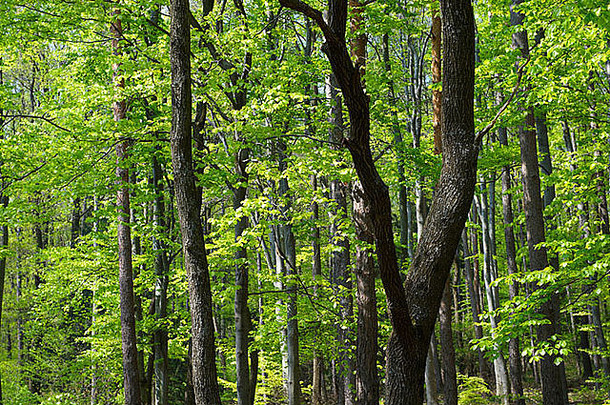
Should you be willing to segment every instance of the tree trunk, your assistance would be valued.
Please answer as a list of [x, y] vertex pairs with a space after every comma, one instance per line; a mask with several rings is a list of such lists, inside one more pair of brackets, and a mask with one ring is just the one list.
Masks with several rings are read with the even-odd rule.
[[[345, 323], [350, 323], [353, 316], [353, 305], [351, 292], [352, 286], [349, 272], [350, 250], [350, 244], [348, 238], [340, 232], [342, 222], [347, 220], [347, 214], [348, 210], [347, 199], [348, 188], [340, 179], [334, 179], [329, 182], [329, 197], [334, 203], [330, 210], [332, 221], [330, 228], [331, 243], [336, 247], [331, 254], [331, 280], [334, 290], [338, 297], [340, 309], [340, 323], [337, 327], [337, 333], [340, 350], [335, 383], [337, 391], [337, 400], [339, 405], [353, 404], [354, 400], [351, 387], [354, 387], [354, 382], [352, 377], [355, 365], [349, 352], [351, 344], [352, 331], [344, 327]], [[331, 73], [327, 86], [327, 95], [332, 101], [331, 114], [329, 118], [331, 126], [330, 137], [331, 141], [339, 144], [343, 138], [343, 110], [341, 97], [337, 90], [337, 84], [335, 76]], [[355, 211], [354, 216], [359, 215]], [[355, 201], [355, 206], [359, 205]]]
[[345, 30], [347, 18], [347, 5], [345, 1], [331, 0], [329, 4], [328, 23], [322, 18], [322, 13], [297, 0], [280, 0], [283, 6], [295, 9], [315, 20], [327, 40], [323, 47], [342, 91], [350, 116], [350, 136], [343, 141], [350, 152], [368, 204], [373, 225], [380, 274], [386, 294], [392, 331], [387, 351], [387, 387], [386, 404], [421, 404], [423, 400], [423, 382], [427, 349], [438, 311], [445, 283], [472, 200], [476, 175], [476, 158], [479, 150], [474, 134], [473, 104], [474, 94], [474, 18], [471, 3], [465, 0], [441, 2], [444, 36], [446, 44], [443, 57], [445, 64], [442, 124], [444, 162], [436, 192], [412, 266], [404, 287], [401, 280], [393, 237], [390, 199], [388, 189], [376, 170], [370, 147], [369, 97], [364, 93], [360, 80], [360, 72], [352, 63], [345, 41]]
[[[237, 395], [238, 405], [250, 405], [253, 393], [250, 386], [249, 351], [250, 314], [248, 307], [248, 286], [249, 272], [245, 245], [240, 240], [248, 225], [247, 216], [243, 215], [238, 219], [234, 229], [235, 241], [238, 247], [235, 254], [235, 285], [236, 285], [234, 306], [237, 387]], [[249, 149], [240, 149], [235, 158], [235, 165], [239, 186], [233, 190], [233, 207], [238, 213], [246, 198], [248, 176], [246, 169], [249, 152]]]
[[215, 359], [215, 343], [210, 280], [205, 246], [203, 228], [200, 215], [201, 207], [201, 195], [196, 193], [195, 178], [193, 170], [191, 136], [191, 126], [192, 106], [191, 93], [189, 4], [188, 0], [172, 0], [170, 9], [171, 17], [170, 57], [172, 77], [172, 103], [171, 150], [175, 187], [175, 200], [181, 229], [184, 261], [188, 279], [191, 318], [192, 324], [192, 378], [196, 405], [220, 405], [220, 400]]
[[[0, 258], [0, 330], [1, 332], [3, 309], [3, 303], [6, 275], [6, 269], [7, 259], [3, 254]], [[9, 239], [9, 231], [7, 223], [0, 225], [0, 249], [4, 250], [8, 249]], [[0, 206], [4, 209], [8, 208], [9, 197], [2, 191], [0, 193]], [[4, 112], [3, 108], [0, 105], [0, 128], [3, 128], [5, 123]], [[0, 405], [4, 404], [3, 398], [2, 381], [2, 377], [0, 373]], [[4, 86], [3, 71], [0, 67], [0, 86]], [[0, 159], [0, 178], [4, 178], [2, 168], [4, 159]], [[6, 190], [6, 185], [4, 181], [0, 181], [1, 190]], [[0, 135], [0, 139], [4, 139], [4, 134], [3, 131]], [[11, 351], [9, 348], [8, 354], [9, 360], [11, 357]], [[10, 348], [10, 332], [9, 334], [9, 346]], [[3, 61], [0, 57], [0, 63]]]
[[[117, 196], [117, 205], [119, 210], [117, 232], [118, 237], [120, 302], [122, 346], [123, 358], [123, 369], [125, 400], [125, 405], [139, 405], [141, 401], [138, 371], [138, 356], [136, 344], [135, 319], [135, 310], [133, 286], [132, 247], [131, 234], [129, 222], [130, 216], [129, 183], [128, 155], [129, 141], [121, 136], [116, 146], [117, 164], [116, 174], [119, 184]], [[118, 16], [119, 10], [114, 12], [117, 17], [111, 25], [111, 31], [113, 35], [112, 47], [114, 55], [118, 57], [121, 53], [119, 43], [123, 35], [121, 20]], [[114, 120], [118, 122], [125, 119], [127, 106], [125, 100], [114, 102], [113, 107]], [[117, 61], [113, 66], [116, 88], [124, 88], [124, 79], [118, 78], [120, 66]]]
[[[315, 196], [311, 206], [312, 216], [312, 220], [314, 224], [312, 228], [312, 278], [314, 282], [314, 297], [318, 298], [318, 292], [317, 283], [321, 280], [322, 274], [321, 249], [320, 244], [320, 229], [318, 225], [319, 217], [319, 207]], [[312, 370], [312, 388], [311, 401], [312, 405], [321, 405], [324, 400], [323, 373], [324, 375], [324, 359], [316, 348], [317, 344], [315, 335], [314, 337], [314, 354]], [[315, 195], [318, 189], [317, 175], [313, 174], [311, 178], [312, 189]]]
[[[379, 401], [379, 385], [377, 371], [377, 354], [378, 346], [377, 339], [378, 331], [377, 308], [375, 284], [375, 268], [371, 249], [367, 247], [374, 244], [373, 226], [370, 220], [370, 209], [367, 204], [361, 184], [357, 181], [353, 186], [352, 193], [354, 222], [357, 239], [360, 243], [356, 246], [356, 261], [354, 270], [357, 284], [356, 295], [358, 311], [356, 347], [355, 387], [351, 384], [353, 380], [351, 367], [348, 371], [347, 381], [352, 387], [346, 386], [346, 405], [351, 405], [357, 401], [358, 405], [377, 405]], [[351, 44], [352, 57], [360, 71], [361, 80], [364, 74], [366, 63], [366, 52], [367, 36], [362, 31], [364, 23], [363, 6], [359, 0], [349, 0], [351, 11], [350, 26], [353, 37]], [[402, 166], [399, 162], [399, 171]], [[401, 190], [405, 187], [400, 185]]]
[[[507, 268], [509, 275], [516, 275], [518, 271], [516, 260], [516, 247], [513, 226], [514, 217], [512, 207], [512, 195], [510, 194], [511, 182], [511, 167], [507, 165], [502, 168], [502, 199], [504, 230], [507, 264]], [[521, 354], [520, 347], [520, 339], [516, 336], [511, 336], [509, 343], [509, 358], [512, 398], [511, 402], [515, 405], [525, 405], [522, 380]], [[513, 281], [509, 286], [509, 297], [512, 301], [519, 296], [519, 285], [517, 281]], [[499, 141], [501, 145], [508, 146], [507, 132], [505, 127], [498, 130]]]
[[[480, 324], [480, 298], [475, 283], [475, 272], [479, 271], [473, 268], [469, 259], [473, 254], [469, 248], [468, 233], [465, 229], [462, 234], [462, 247], [464, 254], [464, 270], [471, 307], [471, 312], [474, 329], [475, 339], [481, 339], [483, 336], [482, 326]], [[493, 379], [490, 375], [491, 373], [487, 362], [482, 351], [477, 348], [478, 359], [479, 375], [483, 377], [485, 381], [492, 385]], [[475, 249], [477, 245], [473, 243]], [[477, 260], [475, 256], [474, 260]]]
[[[153, 336], [154, 376], [153, 405], [167, 405], [168, 387], [168, 335], [165, 326], [158, 325], [155, 330]], [[154, 291], [154, 311], [156, 322], [162, 322], [167, 315], [167, 291], [169, 279], [169, 264], [167, 256], [164, 249], [164, 244], [159, 236], [153, 239], [153, 249], [155, 252], [155, 273], [156, 277]], [[159, 233], [164, 234], [167, 230], [165, 218], [165, 205], [163, 193], [164, 192], [162, 180], [162, 168], [154, 154], [152, 159], [153, 177], [153, 185], [156, 193], [154, 205], [154, 221], [159, 230]]]
[[369, 210], [364, 199], [363, 193], [360, 183], [355, 183], [353, 189], [354, 220], [357, 239], [365, 245], [358, 244], [356, 248], [356, 256], [355, 271], [357, 287], [357, 301], [358, 309], [357, 332], [356, 367], [356, 396], [358, 405], [379, 405], [379, 384], [377, 371], [378, 333], [377, 307], [375, 285], [375, 268], [372, 249], [365, 247], [374, 245], [374, 238], [370, 221]]
[[[494, 285], [495, 279], [493, 267], [494, 263], [491, 235], [493, 228], [489, 223], [490, 216], [488, 212], [486, 193], [484, 188], [482, 193], [475, 198], [481, 223], [484, 260], [483, 272], [484, 276], [484, 282], [492, 336], [498, 325], [499, 321], [495, 313], [499, 308], [499, 299], [497, 287]], [[505, 360], [499, 346], [494, 347], [495, 354], [494, 365], [494, 369], [496, 385], [496, 395], [500, 397], [504, 405], [508, 405], [510, 390]]]
[[453, 343], [453, 335], [451, 323], [452, 321], [452, 311], [451, 304], [452, 300], [451, 289], [451, 285], [448, 277], [442, 299], [439, 313], [441, 352], [443, 376], [444, 405], [458, 405], [458, 393], [456, 369], [455, 358], [455, 351]]
[[[541, 195], [536, 138], [534, 113], [532, 108], [527, 108], [525, 122], [519, 129], [522, 180], [524, 193], [523, 202], [526, 220], [527, 240], [531, 271], [542, 271], [549, 266], [546, 247], [539, 245], [545, 243], [545, 234], [543, 212], [543, 203]], [[568, 400], [566, 389], [567, 385], [563, 366], [554, 364], [555, 356], [548, 354], [541, 359], [541, 369], [543, 400], [545, 405], [556, 405], [567, 404]], [[559, 298], [557, 292], [552, 292], [551, 298], [540, 305], [539, 312], [549, 323], [537, 327], [537, 338], [539, 342], [546, 342], [553, 336], [559, 333], [560, 320], [559, 315]], [[523, 58], [527, 58], [529, 54], [527, 31], [519, 31], [513, 35], [513, 45], [520, 50]], [[514, 26], [523, 24], [524, 15], [514, 11], [514, 6], [521, 4], [523, 0], [513, 0], [511, 8], [511, 25]]]
[[[294, 235], [292, 230], [290, 210], [290, 200], [288, 182], [283, 175], [279, 181], [278, 193], [281, 199], [286, 202], [281, 204], [280, 213], [282, 222], [278, 227], [276, 246], [276, 261], [282, 274], [286, 275], [286, 289], [288, 297], [286, 305], [287, 316], [286, 323], [286, 363], [287, 369], [286, 382], [289, 405], [299, 405], [301, 401], [299, 352], [299, 344], [297, 294], [297, 283], [296, 252]], [[282, 175], [287, 169], [286, 157], [286, 146], [284, 141], [277, 142], [279, 170]]]

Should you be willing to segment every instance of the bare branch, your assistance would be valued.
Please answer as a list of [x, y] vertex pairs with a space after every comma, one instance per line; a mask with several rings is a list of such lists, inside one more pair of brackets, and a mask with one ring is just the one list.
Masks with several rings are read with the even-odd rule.
[[517, 75], [517, 81], [510, 96], [504, 104], [499, 110], [496, 115], [488, 125], [475, 136], [475, 144], [479, 144], [484, 136], [492, 129], [499, 118], [505, 111], [508, 107], [514, 98], [519, 89], [522, 77], [525, 71], [525, 68], [530, 61], [530, 57], [528, 56], [524, 63], [518, 68]]

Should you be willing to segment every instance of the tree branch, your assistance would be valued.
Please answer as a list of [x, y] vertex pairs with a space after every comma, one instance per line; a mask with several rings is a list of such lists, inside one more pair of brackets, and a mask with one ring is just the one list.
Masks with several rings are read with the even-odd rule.
[[336, 35], [332, 31], [324, 19], [322, 12], [314, 8], [300, 0], [280, 0], [280, 5], [291, 9], [300, 13], [312, 19], [319, 27], [322, 31], [325, 37], [326, 41], [337, 40]]
[[499, 118], [505, 111], [514, 98], [519, 89], [523, 75], [525, 71], [525, 68], [530, 60], [529, 55], [525, 62], [518, 68], [517, 77], [517, 81], [510, 96], [504, 104], [499, 110], [496, 115], [488, 125], [475, 136], [475, 144], [479, 144], [484, 136], [492, 129]]

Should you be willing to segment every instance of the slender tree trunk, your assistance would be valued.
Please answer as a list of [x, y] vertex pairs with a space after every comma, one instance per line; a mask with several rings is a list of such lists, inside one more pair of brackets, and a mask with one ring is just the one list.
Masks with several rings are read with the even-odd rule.
[[[479, 272], [472, 267], [470, 259], [472, 253], [469, 248], [468, 233], [465, 229], [462, 234], [462, 247], [464, 254], [464, 270], [471, 307], [472, 320], [474, 325], [475, 339], [481, 339], [483, 336], [483, 332], [480, 323], [480, 299], [475, 284], [475, 272]], [[493, 382], [493, 378], [490, 377], [490, 373], [488, 365], [483, 353], [480, 349], [477, 349], [478, 359], [479, 375], [483, 377], [486, 382]], [[476, 244], [472, 244], [476, 247]]]
[[[441, 17], [437, 2], [434, 2], [432, 6], [432, 30], [431, 28], [432, 42], [431, 52], [432, 60], [432, 83], [440, 85], [442, 80], [441, 73]], [[434, 140], [434, 150], [436, 154], [442, 153], [441, 115], [442, 107], [442, 92], [438, 89], [434, 89], [432, 93], [433, 122]]]
[[195, 178], [193, 171], [191, 125], [192, 108], [191, 91], [189, 4], [188, 0], [172, 0], [170, 9], [171, 17], [170, 57], [172, 77], [172, 106], [171, 149], [175, 188], [175, 200], [181, 229], [184, 261], [186, 269], [189, 288], [189, 303], [192, 325], [192, 378], [196, 405], [220, 405], [220, 400], [215, 359], [215, 343], [210, 280], [201, 217], [201, 195], [196, 193]]
[[[1, 331], [3, 312], [3, 302], [6, 274], [6, 258], [3, 254], [0, 258], [0, 331]], [[8, 224], [0, 224], [0, 248], [4, 250], [8, 249], [9, 243], [9, 231]], [[9, 197], [2, 191], [0, 193], [0, 206], [4, 209], [8, 208]], [[4, 112], [3, 108], [0, 105], [0, 128], [3, 128], [5, 123]], [[0, 405], [4, 404], [3, 398], [2, 381], [2, 377], [0, 374]], [[0, 159], [0, 178], [3, 178], [3, 163], [4, 159]], [[3, 75], [3, 71], [0, 67], [0, 86], [4, 85]], [[4, 181], [0, 181], [0, 185], [2, 190], [6, 190], [6, 185]], [[0, 139], [4, 139], [4, 133], [0, 132]], [[11, 358], [11, 349], [8, 350], [8, 357]], [[10, 346], [10, 332], [9, 334], [9, 348]], [[0, 62], [2, 62], [1, 57]]]
[[[392, 108], [392, 123], [393, 141], [397, 156], [398, 183], [400, 241], [401, 247], [399, 256], [400, 264], [401, 269], [407, 258], [413, 257], [413, 249], [411, 237], [411, 233], [410, 204], [407, 197], [407, 193], [404, 162], [404, 142], [399, 123], [397, 108]], [[383, 57], [385, 70], [389, 78], [388, 85], [388, 94], [391, 106], [396, 107], [396, 98], [395, 94], [394, 83], [391, 77], [392, 72], [391, 68], [389, 40], [389, 36], [386, 32], [383, 37]]]
[[[527, 108], [525, 122], [519, 129], [519, 134], [521, 154], [521, 166], [524, 195], [524, 208], [526, 220], [527, 240], [531, 271], [541, 271], [547, 268], [549, 264], [546, 248], [539, 245], [545, 242], [545, 234], [543, 212], [543, 202], [541, 197], [540, 180], [537, 151], [534, 113], [532, 108]], [[541, 359], [541, 369], [543, 400], [545, 405], [559, 405], [568, 403], [564, 365], [556, 365], [554, 361], [556, 356], [548, 354]], [[539, 313], [550, 322], [537, 327], [537, 338], [539, 342], [546, 342], [553, 336], [559, 333], [560, 326], [559, 309], [559, 297], [557, 292], [552, 292], [551, 298], [540, 305]], [[519, 31], [513, 35], [513, 45], [521, 51], [523, 58], [529, 57], [529, 45], [526, 31]], [[511, 26], [522, 25], [524, 15], [514, 11], [514, 6], [521, 4], [523, 0], [513, 0], [511, 11]]]
[[[331, 254], [331, 281], [339, 300], [341, 322], [337, 328], [337, 332], [340, 349], [338, 367], [335, 383], [337, 394], [338, 405], [353, 404], [354, 400], [351, 387], [355, 385], [353, 378], [354, 364], [349, 353], [353, 331], [344, 327], [344, 323], [350, 323], [353, 316], [353, 305], [351, 292], [352, 286], [348, 268], [350, 259], [350, 244], [348, 239], [341, 231], [341, 223], [347, 220], [348, 209], [347, 200], [348, 187], [340, 179], [332, 179], [329, 183], [330, 193], [329, 197], [334, 203], [330, 210], [332, 221], [330, 230], [332, 243], [336, 247]], [[330, 140], [339, 144], [343, 138], [343, 110], [341, 97], [337, 90], [337, 83], [335, 77], [331, 73], [327, 86], [327, 95], [332, 101], [330, 120], [331, 125]]]
[[[129, 141], [121, 136], [116, 146], [117, 164], [116, 174], [120, 185], [117, 196], [117, 204], [119, 212], [118, 221], [119, 274], [120, 296], [121, 327], [123, 360], [123, 369], [125, 400], [125, 405], [137, 405], [141, 404], [138, 370], [138, 360], [136, 343], [135, 320], [135, 308], [133, 286], [132, 249], [131, 233], [129, 223], [130, 215], [129, 184], [128, 154]], [[114, 55], [118, 57], [121, 53], [119, 42], [123, 35], [121, 20], [118, 16], [119, 11], [115, 11], [117, 17], [111, 25], [111, 31], [113, 35], [112, 47]], [[114, 120], [118, 122], [126, 118], [126, 102], [122, 100], [113, 103]], [[113, 67], [116, 82], [115, 86], [119, 89], [124, 87], [124, 79], [118, 79], [120, 64], [116, 62]]]
[[[165, 326], [157, 326], [153, 335], [154, 377], [153, 405], [167, 405], [168, 397], [168, 335]], [[154, 311], [156, 322], [163, 322], [167, 315], [167, 291], [169, 279], [169, 264], [167, 256], [164, 249], [165, 245], [159, 237], [153, 238], [153, 250], [156, 252], [155, 257], [155, 274], [156, 276], [154, 290]], [[154, 154], [152, 159], [153, 179], [153, 185], [156, 193], [154, 205], [154, 222], [161, 234], [167, 232], [165, 217], [165, 204], [163, 195], [162, 168]]]
[[[499, 307], [499, 300], [497, 288], [494, 285], [495, 280], [493, 268], [493, 256], [492, 241], [490, 235], [493, 231], [488, 221], [490, 217], [488, 212], [489, 208], [487, 204], [486, 190], [484, 189], [482, 194], [478, 195], [476, 199], [479, 216], [481, 223], [484, 260], [483, 272], [485, 289], [490, 323], [493, 336], [495, 333], [494, 331], [498, 326], [499, 319], [495, 313]], [[508, 374], [504, 357], [501, 351], [500, 347], [495, 347], [494, 369], [496, 385], [496, 393], [501, 399], [503, 404], [507, 405], [509, 400], [509, 388]]]
[[[236, 365], [237, 375], [237, 393], [238, 405], [250, 405], [253, 393], [250, 386], [249, 351], [250, 313], [248, 307], [248, 286], [249, 272], [245, 245], [240, 240], [248, 225], [247, 217], [243, 214], [238, 220], [235, 226], [235, 242], [238, 247], [235, 256], [235, 282], [236, 286], [234, 306], [235, 326]], [[235, 158], [235, 164], [239, 185], [233, 191], [233, 207], [238, 213], [246, 198], [248, 176], [246, 169], [249, 152], [249, 149], [240, 149]]]
[[444, 379], [444, 405], [458, 405], [458, 396], [457, 377], [455, 359], [455, 350], [453, 344], [453, 334], [451, 325], [452, 317], [452, 311], [451, 304], [452, 300], [451, 293], [451, 285], [448, 277], [441, 304], [439, 314], [441, 349], [442, 364]]
[[[320, 244], [320, 229], [318, 225], [319, 217], [319, 205], [315, 196], [311, 206], [312, 216], [312, 220], [314, 224], [312, 228], [312, 278], [314, 282], [314, 297], [318, 298], [318, 292], [317, 283], [320, 281], [322, 274], [321, 249]], [[318, 349], [316, 350], [317, 343], [316, 342], [317, 338], [314, 335], [314, 354], [312, 370], [312, 397], [311, 401], [312, 405], [321, 405], [323, 402], [323, 388], [324, 360]], [[317, 174], [311, 175], [311, 183], [314, 194], [318, 191], [318, 187]]]
[[[513, 225], [514, 217], [512, 207], [512, 195], [510, 194], [511, 182], [511, 167], [507, 165], [502, 168], [502, 199], [504, 230], [507, 264], [507, 268], [509, 275], [514, 275], [518, 274], [518, 270], [516, 260], [516, 246]], [[523, 393], [520, 341], [519, 336], [511, 336], [509, 343], [509, 359], [512, 396], [511, 404], [518, 405], [525, 405]], [[513, 281], [509, 286], [509, 299], [514, 300], [519, 294], [519, 286], [517, 281]], [[498, 130], [499, 141], [501, 145], [508, 146], [507, 132], [505, 127]]]
[[[286, 327], [287, 372], [286, 379], [288, 399], [289, 405], [299, 405], [301, 401], [299, 350], [299, 342], [297, 296], [297, 278], [295, 241], [291, 223], [289, 187], [287, 179], [283, 176], [279, 181], [278, 193], [283, 202], [280, 209], [283, 223], [279, 224], [276, 245], [277, 261], [286, 276], [286, 287], [288, 298], [286, 305], [287, 314]], [[287, 149], [284, 141], [278, 142], [278, 160], [280, 173], [284, 173], [287, 169], [286, 154]]]

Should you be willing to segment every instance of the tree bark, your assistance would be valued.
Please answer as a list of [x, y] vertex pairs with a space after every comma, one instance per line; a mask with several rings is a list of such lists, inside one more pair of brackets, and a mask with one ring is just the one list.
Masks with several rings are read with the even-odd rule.
[[[123, 362], [123, 370], [125, 401], [125, 405], [137, 405], [141, 403], [138, 369], [138, 356], [136, 343], [135, 320], [135, 309], [133, 283], [132, 250], [131, 231], [129, 222], [130, 216], [129, 181], [128, 156], [129, 141], [121, 136], [116, 146], [117, 164], [116, 174], [119, 184], [117, 195], [118, 219], [117, 231], [119, 256], [119, 272], [121, 327]], [[113, 13], [117, 16], [111, 25], [113, 54], [118, 57], [121, 53], [119, 44], [123, 34], [122, 25], [118, 10]], [[124, 99], [113, 103], [113, 111], [114, 119], [117, 123], [126, 118], [127, 105]], [[117, 61], [113, 66], [115, 86], [118, 90], [124, 88], [124, 79], [118, 77], [120, 73], [120, 65]]]
[[196, 193], [195, 178], [193, 169], [191, 137], [191, 124], [192, 108], [191, 89], [189, 5], [188, 0], [172, 0], [170, 8], [171, 16], [170, 58], [172, 77], [172, 101], [171, 150], [175, 188], [175, 200], [181, 229], [184, 261], [188, 279], [191, 318], [192, 324], [192, 378], [196, 405], [220, 405], [220, 400], [215, 359], [215, 343], [210, 280], [201, 217], [201, 195]]
[[441, 349], [443, 376], [444, 405], [458, 405], [458, 395], [457, 378], [455, 358], [455, 351], [453, 343], [453, 333], [451, 324], [452, 320], [452, 311], [451, 304], [452, 300], [451, 291], [451, 285], [448, 278], [446, 284], [441, 303], [439, 314]]
[[[167, 405], [168, 395], [168, 335], [165, 325], [161, 326], [157, 325], [153, 337], [154, 375], [153, 405]], [[155, 273], [156, 277], [154, 291], [154, 311], [156, 322], [162, 322], [167, 315], [167, 291], [169, 280], [169, 264], [164, 244], [159, 236], [153, 239], [153, 249], [155, 252]], [[154, 205], [154, 211], [153, 215], [155, 224], [158, 228], [161, 234], [167, 232], [165, 217], [165, 204], [163, 195], [162, 168], [154, 154], [152, 159], [153, 179], [153, 185], [156, 193]]]
[[[353, 317], [352, 286], [349, 272], [350, 252], [350, 243], [348, 238], [340, 232], [342, 222], [347, 220], [348, 205], [347, 200], [348, 189], [346, 184], [337, 178], [329, 181], [329, 197], [334, 203], [330, 210], [332, 221], [330, 228], [332, 244], [336, 247], [331, 254], [331, 281], [339, 301], [341, 322], [337, 327], [337, 333], [340, 351], [335, 383], [337, 394], [338, 405], [353, 404], [354, 400], [350, 386], [354, 386], [353, 378], [354, 364], [349, 353], [349, 349], [351, 345], [352, 331], [344, 327], [344, 323], [350, 323]], [[327, 96], [332, 100], [331, 113], [329, 120], [331, 125], [330, 140], [335, 143], [340, 144], [343, 138], [343, 109], [341, 97], [337, 90], [337, 82], [335, 76], [331, 73], [327, 85]], [[354, 206], [358, 208], [358, 203], [354, 201]], [[359, 215], [355, 211], [354, 216]]]
[[[367, 247], [374, 244], [373, 226], [370, 220], [370, 209], [365, 198], [362, 186], [359, 182], [354, 182], [352, 189], [353, 213], [357, 241], [362, 242], [356, 246], [356, 259], [354, 272], [356, 277], [356, 296], [358, 311], [356, 345], [355, 387], [346, 387], [346, 405], [356, 403], [360, 405], [377, 405], [379, 401], [379, 385], [377, 371], [377, 354], [378, 346], [377, 339], [378, 331], [377, 308], [375, 285], [375, 267], [371, 249]], [[363, 78], [366, 65], [366, 52], [367, 36], [362, 31], [364, 23], [363, 6], [359, 0], [349, 0], [351, 10], [350, 19], [351, 32], [354, 36], [351, 42], [351, 50], [352, 58], [360, 71], [362, 86], [366, 85]], [[352, 383], [351, 368], [348, 375], [347, 382]], [[399, 171], [403, 167], [399, 162]], [[401, 185], [401, 191], [405, 185]]]
[[[536, 140], [534, 109], [526, 107], [526, 115], [525, 122], [519, 129], [522, 180], [524, 193], [523, 202], [526, 220], [527, 240], [531, 271], [541, 271], [547, 268], [549, 264], [546, 247], [540, 245], [545, 243], [545, 234], [543, 212], [543, 202], [541, 196], [540, 180]], [[541, 359], [541, 369], [543, 400], [545, 405], [552, 405], [568, 404], [567, 389], [564, 367], [554, 364], [554, 356], [547, 354]], [[550, 299], [540, 305], [539, 312], [548, 322], [537, 327], [537, 338], [539, 342], [546, 342], [553, 336], [559, 333], [560, 320], [559, 315], [559, 298], [557, 292], [552, 292]], [[523, 58], [529, 57], [529, 45], [526, 31], [519, 31], [513, 35], [513, 46], [520, 50]], [[523, 25], [524, 14], [514, 12], [514, 7], [521, 4], [523, 0], [513, 0], [511, 8], [511, 26]]]

